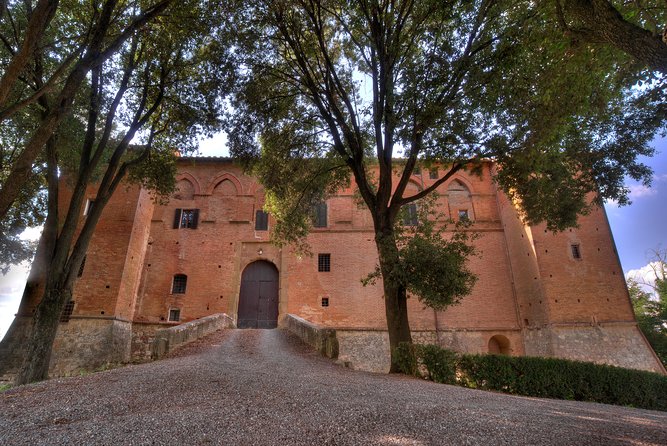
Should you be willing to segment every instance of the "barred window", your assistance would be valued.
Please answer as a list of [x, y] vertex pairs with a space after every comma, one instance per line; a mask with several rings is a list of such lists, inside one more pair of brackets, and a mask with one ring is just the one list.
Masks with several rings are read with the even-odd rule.
[[182, 274], [178, 274], [173, 276], [172, 294], [183, 294], [186, 292], [187, 280], [187, 276]]
[[459, 222], [460, 221], [468, 221], [469, 219], [469, 214], [467, 209], [462, 209], [458, 211]]
[[180, 309], [170, 309], [169, 312], [168, 320], [171, 321], [180, 321]]
[[325, 253], [327, 254], [318, 254], [318, 271], [321, 272], [330, 272], [331, 263], [330, 258], [331, 254]]
[[65, 322], [63, 323], [69, 322], [70, 319], [74, 309], [75, 303], [72, 299], [65, 304], [65, 306], [61, 314], [60, 318], [60, 322]]
[[580, 245], [578, 244], [572, 244], [571, 247], [572, 257], [575, 259], [579, 259], [583, 258], [581, 256]]

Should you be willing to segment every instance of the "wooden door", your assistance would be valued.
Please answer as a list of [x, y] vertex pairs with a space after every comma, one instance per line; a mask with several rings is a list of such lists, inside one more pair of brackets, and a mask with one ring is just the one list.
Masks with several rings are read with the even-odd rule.
[[249, 264], [245, 269], [242, 275], [238, 309], [237, 328], [276, 328], [278, 315], [279, 277], [277, 269], [272, 263], [264, 261], [259, 261]]

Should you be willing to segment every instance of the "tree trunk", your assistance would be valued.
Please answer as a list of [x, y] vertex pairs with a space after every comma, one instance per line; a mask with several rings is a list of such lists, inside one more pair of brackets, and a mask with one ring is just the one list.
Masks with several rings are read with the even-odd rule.
[[380, 267], [382, 273], [386, 318], [390, 344], [391, 358], [390, 374], [399, 372], [396, 350], [400, 343], [412, 343], [411, 333], [408, 319], [406, 287], [394, 279], [392, 273], [398, 264], [399, 260], [398, 250], [393, 230], [385, 230], [376, 235], [376, 244], [378, 251]]
[[34, 319], [33, 330], [28, 345], [25, 359], [15, 381], [17, 385], [25, 384], [47, 379], [52, 348], [55, 338], [63, 306], [71, 299], [72, 293], [71, 288], [48, 287], [37, 309]]

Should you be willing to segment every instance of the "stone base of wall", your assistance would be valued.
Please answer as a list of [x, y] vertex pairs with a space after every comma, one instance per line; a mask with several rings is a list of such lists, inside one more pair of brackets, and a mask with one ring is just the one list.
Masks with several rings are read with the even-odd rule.
[[553, 347], [553, 356], [570, 359], [615, 365], [621, 367], [651, 371], [664, 374], [665, 370], [638, 328], [634, 323], [605, 324], [596, 326], [558, 326], [550, 328], [550, 336]]
[[235, 324], [232, 318], [223, 313], [219, 313], [172, 327], [156, 331], [154, 338], [151, 344], [151, 359], [159, 359], [175, 348], [188, 343], [224, 328], [234, 328]]
[[3, 358], [0, 362], [0, 381], [8, 381], [13, 380], [21, 365], [25, 355], [26, 347], [32, 324], [32, 317], [26, 317], [16, 316], [4, 338], [0, 342], [0, 358]]
[[300, 317], [289, 314], [281, 320], [281, 328], [286, 329], [296, 335], [304, 342], [314, 348], [324, 356], [334, 359], [338, 357], [339, 353], [339, 345], [336, 336], [336, 330], [319, 326], [308, 321]]
[[130, 352], [132, 324], [126, 321], [104, 319], [72, 318], [69, 322], [60, 324], [54, 343], [50, 365], [50, 376], [60, 376], [73, 373], [82, 370], [93, 370], [110, 363], [121, 363], [130, 361]]

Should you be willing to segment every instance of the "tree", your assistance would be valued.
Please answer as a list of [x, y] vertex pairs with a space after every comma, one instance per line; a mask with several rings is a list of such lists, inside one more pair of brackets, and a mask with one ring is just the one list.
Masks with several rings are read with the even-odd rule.
[[[173, 192], [175, 170], [174, 146], [185, 151], [195, 146], [198, 135], [211, 129], [216, 123], [220, 80], [220, 68], [211, 66], [211, 54], [219, 55], [224, 48], [210, 43], [207, 38], [209, 31], [220, 17], [198, 0], [175, 4], [167, 14], [132, 35], [113, 57], [91, 70], [90, 85], [86, 88], [85, 115], [79, 116], [86, 124], [80, 147], [75, 153], [66, 152], [59, 159], [56, 153], [51, 153], [48, 161], [49, 175], [49, 210], [44, 232], [43, 248], [46, 267], [44, 292], [36, 311], [23, 365], [16, 379], [17, 385], [47, 378], [50, 354], [62, 310], [71, 297], [76, 277], [103, 210], [122, 181], [128, 178], [154, 192], [157, 198]], [[59, 215], [57, 168], [70, 183], [72, 195], [64, 215]], [[84, 222], [79, 224], [87, 189], [97, 179], [95, 201]], [[141, 144], [131, 144], [138, 137]]]
[[[308, 208], [352, 175], [361, 199], [373, 217], [392, 357], [392, 372], [397, 370], [394, 350], [400, 342], [411, 342], [406, 303], [408, 289], [395, 227], [402, 208], [426, 197], [462, 169], [474, 170], [484, 160], [493, 159], [497, 166], [497, 181], [511, 197], [521, 203], [527, 223], [546, 220], [549, 228], [556, 231], [576, 224], [576, 217], [607, 198], [628, 201], [622, 181], [625, 174], [649, 182], [650, 170], [636, 161], [637, 154], [651, 154], [647, 143], [663, 122], [655, 113], [661, 102], [625, 88], [645, 78], [645, 74], [611, 49], [594, 50], [584, 45], [573, 50], [556, 28], [551, 7], [527, 1], [359, 1], [328, 0], [254, 1], [240, 5], [230, 20], [237, 32], [238, 81], [228, 125], [233, 154], [245, 160], [266, 187], [269, 206], [281, 222], [274, 230], [275, 238], [295, 243], [308, 232]], [[430, 187], [411, 195], [405, 193], [416, 165], [436, 162], [448, 171]], [[442, 302], [452, 302], [450, 294]]]
[[[37, 53], [37, 61], [41, 60], [39, 54], [46, 48], [35, 49], [38, 40], [44, 36], [45, 30], [56, 11], [55, 6], [58, 2], [42, 2], [38, 4], [50, 4], [44, 13], [49, 16], [41, 19], [37, 27], [30, 27], [38, 13], [27, 8], [28, 24], [26, 40], [16, 55], [7, 38], [3, 36], [4, 49], [10, 53], [10, 61], [0, 81], [0, 104], [2, 116], [9, 116], [29, 104], [42, 99], [40, 105], [44, 106], [44, 94], [51, 90], [62, 76], [64, 71], [68, 70], [51, 104], [11, 165], [3, 166], [6, 170], [0, 190], [0, 220], [3, 220], [33, 174], [33, 164], [64, 119], [68, 116], [75, 98], [89, 72], [114, 55], [118, 50], [135, 32], [160, 15], [171, 4], [173, 0], [152, 1], [142, 9], [133, 4], [111, 0], [94, 2], [84, 9], [78, 2], [69, 3], [70, 9], [60, 8], [65, 23], [60, 35], [50, 44], [54, 52], [54, 59], [63, 58], [47, 81], [40, 75], [44, 66], [36, 62], [32, 70], [36, 75], [32, 93], [27, 99], [19, 91], [12, 105], [5, 110], [2, 95], [8, 95], [11, 90], [17, 91], [16, 80], [28, 64], [24, 57], [18, 58], [27, 49], [33, 48], [27, 56]], [[66, 37], [73, 26], [78, 34], [73, 44]], [[33, 30], [37, 36], [30, 37]], [[64, 46], [65, 54], [61, 53]]]
[[[628, 280], [628, 289], [639, 327], [665, 367], [667, 367], [667, 251], [655, 250], [654, 255], [649, 264], [653, 270], [654, 277], [650, 280], [632, 278]], [[650, 288], [651, 292], [645, 290]]]
[[555, 8], [560, 28], [575, 41], [580, 40], [591, 43], [611, 45], [631, 56], [648, 68], [667, 75], [667, 9], [664, 2], [651, 0], [627, 2], [600, 0], [555, 0]]

